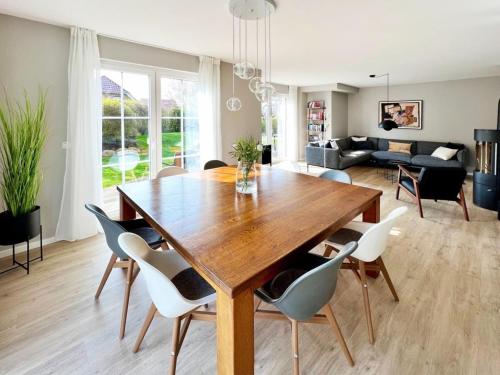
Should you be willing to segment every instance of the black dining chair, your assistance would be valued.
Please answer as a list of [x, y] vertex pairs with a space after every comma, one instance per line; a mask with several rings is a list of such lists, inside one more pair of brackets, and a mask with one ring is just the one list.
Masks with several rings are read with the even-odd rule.
[[204, 166], [204, 170], [207, 170], [222, 167], [226, 166], [228, 165], [224, 162], [220, 160], [214, 160], [216, 159], [208, 161], [207, 161]]
[[421, 201], [423, 199], [432, 199], [436, 201], [440, 200], [457, 202], [462, 207], [465, 220], [470, 222], [462, 185], [463, 186], [467, 173], [464, 168], [422, 167], [417, 177], [413, 176], [410, 171], [399, 164], [398, 185], [395, 198], [399, 200], [399, 193], [401, 188], [416, 202], [419, 212], [421, 218], [423, 218], [423, 211]]
[[127, 269], [127, 276], [126, 283], [120, 328], [120, 338], [124, 337], [128, 308], [131, 287], [139, 271], [139, 267], [134, 271], [134, 260], [127, 255], [120, 246], [118, 242], [118, 238], [120, 234], [128, 232], [135, 233], [146, 241], [151, 248], [156, 249], [160, 247], [164, 241], [159, 233], [154, 230], [144, 219], [137, 219], [121, 221], [110, 219], [104, 211], [96, 205], [90, 204], [85, 204], [86, 209], [96, 216], [104, 231], [107, 244], [112, 252], [110, 259], [101, 280], [95, 296], [96, 301], [98, 299], [105, 284], [113, 268], [118, 268]]

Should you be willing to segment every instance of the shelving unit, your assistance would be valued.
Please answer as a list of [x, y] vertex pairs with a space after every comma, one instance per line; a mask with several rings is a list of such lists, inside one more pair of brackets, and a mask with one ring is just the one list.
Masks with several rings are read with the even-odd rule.
[[306, 126], [307, 142], [312, 142], [323, 141], [325, 137], [325, 132], [326, 110], [325, 104], [324, 100], [314, 100], [307, 103], [307, 114], [306, 119], [307, 123]]

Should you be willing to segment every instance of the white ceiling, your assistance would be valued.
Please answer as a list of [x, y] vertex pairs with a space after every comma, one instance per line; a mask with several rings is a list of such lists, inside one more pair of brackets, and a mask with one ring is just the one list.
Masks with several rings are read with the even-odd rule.
[[[286, 84], [313, 85], [339, 82], [360, 87], [379, 85], [385, 83], [368, 78], [368, 74], [391, 72], [391, 83], [409, 83], [500, 75], [500, 0], [494, 0], [376, 0], [278, 0], [276, 12], [272, 19], [272, 33], [273, 81]], [[215, 56], [230, 61], [232, 54], [231, 30], [232, 18], [228, 11], [228, 0], [0, 0], [0, 12], [61, 25], [77, 25], [93, 29], [101, 34], [189, 53]]]

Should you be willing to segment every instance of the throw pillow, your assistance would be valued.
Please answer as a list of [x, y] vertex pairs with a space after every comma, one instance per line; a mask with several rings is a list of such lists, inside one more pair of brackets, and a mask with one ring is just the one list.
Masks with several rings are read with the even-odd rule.
[[440, 146], [430, 155], [434, 157], [444, 160], [450, 160], [458, 151], [458, 149], [453, 149]]
[[332, 148], [331, 142], [330, 141], [326, 141], [325, 144], [325, 148]]
[[319, 147], [319, 142], [311, 142], [310, 141], [309, 146], [314, 147]]
[[388, 151], [391, 152], [396, 152], [410, 154], [411, 156], [411, 143], [403, 143], [393, 142], [389, 141], [389, 146]]
[[352, 146], [353, 150], [374, 150], [373, 145], [371, 141], [356, 141], [352, 143]]
[[352, 136], [351, 139], [352, 141], [357, 142], [362, 142], [367, 141], [367, 137], [358, 137]]

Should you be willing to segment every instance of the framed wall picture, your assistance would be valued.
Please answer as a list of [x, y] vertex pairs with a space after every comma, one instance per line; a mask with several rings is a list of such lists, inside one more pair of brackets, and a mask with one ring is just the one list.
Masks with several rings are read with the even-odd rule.
[[414, 129], [418, 130], [422, 129], [422, 114], [423, 100], [397, 100], [392, 101], [379, 101], [379, 119], [378, 123], [385, 119], [390, 119], [396, 122], [398, 129]]

